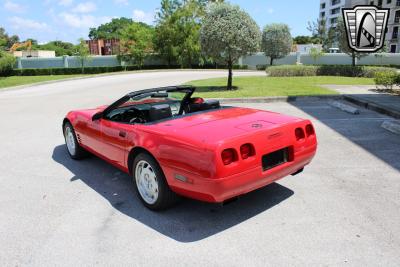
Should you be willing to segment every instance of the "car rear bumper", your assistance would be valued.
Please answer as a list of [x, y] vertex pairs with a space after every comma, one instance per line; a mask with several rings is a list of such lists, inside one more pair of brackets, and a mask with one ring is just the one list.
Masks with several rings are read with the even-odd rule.
[[315, 154], [316, 146], [314, 147], [309, 147], [299, 153], [296, 153], [295, 160], [285, 163], [267, 171], [263, 171], [261, 166], [231, 176], [214, 179], [208, 179], [200, 178], [186, 173], [179, 173], [188, 179], [185, 181], [179, 180], [175, 178], [177, 171], [169, 168], [163, 168], [165, 172], [170, 186], [172, 190], [179, 194], [187, 197], [209, 202], [223, 202], [226, 200], [242, 195], [270, 184], [284, 177], [294, 173], [301, 169], [311, 161]]

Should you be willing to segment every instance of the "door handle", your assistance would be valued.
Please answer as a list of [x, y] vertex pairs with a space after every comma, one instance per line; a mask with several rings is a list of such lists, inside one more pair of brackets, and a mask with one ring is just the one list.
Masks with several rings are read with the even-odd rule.
[[125, 138], [126, 136], [126, 132], [122, 131], [120, 131], [119, 134], [120, 137]]

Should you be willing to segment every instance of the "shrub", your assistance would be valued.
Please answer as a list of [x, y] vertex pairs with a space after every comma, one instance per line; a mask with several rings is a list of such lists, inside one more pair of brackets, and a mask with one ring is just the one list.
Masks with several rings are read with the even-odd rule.
[[316, 76], [318, 67], [314, 66], [289, 65], [283, 65], [281, 66], [273, 66], [269, 67], [266, 69], [267, 75], [271, 76], [272, 77], [280, 77], [301, 76]]
[[2, 51], [0, 51], [0, 76], [8, 76], [12, 74], [12, 71], [15, 64], [16, 60], [14, 56]]
[[389, 73], [394, 74], [396, 73], [396, 69], [384, 67], [362, 66], [340, 65], [323, 65], [319, 66], [299, 65], [283, 65], [279, 66], [268, 67], [266, 71], [268, 75], [277, 77], [281, 76], [336, 76], [359, 77], [374, 78], [376, 73], [381, 72], [385, 72]]
[[377, 87], [382, 86], [386, 89], [388, 90], [392, 90], [394, 85], [397, 81], [399, 79], [397, 74], [395, 73], [389, 72], [383, 71], [385, 72], [376, 72], [375, 75], [374, 80]]
[[268, 65], [263, 64], [261, 65], [256, 65], [256, 69], [259, 70], [266, 70], [267, 66]]
[[397, 74], [395, 78], [395, 84], [400, 87], [400, 74]]
[[374, 78], [376, 74], [376, 73], [383, 72], [390, 73], [391, 75], [395, 75], [397, 74], [397, 70], [395, 68], [383, 67], [367, 66], [363, 68], [365, 69], [364, 70], [363, 77], [372, 78]]

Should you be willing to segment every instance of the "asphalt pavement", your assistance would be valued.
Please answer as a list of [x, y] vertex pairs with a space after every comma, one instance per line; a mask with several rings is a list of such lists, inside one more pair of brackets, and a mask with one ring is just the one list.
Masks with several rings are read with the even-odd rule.
[[[315, 126], [319, 141], [318, 152], [313, 162], [298, 176], [284, 178], [276, 183], [242, 197], [239, 201], [223, 207], [184, 199], [176, 207], [158, 214], [144, 208], [133, 193], [128, 176], [94, 156], [79, 162], [68, 157], [61, 131], [62, 118], [68, 110], [91, 107], [109, 103], [127, 92], [157, 86], [173, 85], [196, 79], [225, 76], [225, 72], [177, 72], [142, 73], [69, 81], [0, 92], [0, 266], [7, 266], [184, 266], [400, 266], [400, 137], [380, 127], [383, 121], [394, 119], [360, 107], [360, 115], [351, 115], [328, 105], [328, 100], [300, 100], [288, 103], [284, 102], [244, 104], [229, 104], [275, 111], [311, 119]], [[260, 75], [248, 72], [240, 75]]]

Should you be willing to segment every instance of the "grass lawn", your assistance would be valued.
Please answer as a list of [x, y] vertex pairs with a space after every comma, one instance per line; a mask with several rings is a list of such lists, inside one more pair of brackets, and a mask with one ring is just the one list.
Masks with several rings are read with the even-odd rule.
[[314, 77], [235, 77], [232, 84], [237, 87], [237, 90], [227, 91], [226, 86], [227, 78], [219, 78], [193, 81], [186, 83], [195, 86], [198, 88], [195, 95], [206, 98], [224, 98], [247, 97], [278, 96], [290, 96], [313, 95], [318, 95], [337, 94], [337, 92], [326, 89], [320, 86], [321, 85], [331, 84], [340, 85], [373, 85], [374, 83], [373, 79], [367, 78], [358, 78], [330, 76], [318, 76]]
[[86, 75], [77, 74], [79, 75], [58, 75], [38, 76], [16, 76], [4, 77], [0, 77], [0, 90], [1, 88], [30, 84], [40, 82], [58, 80], [62, 79], [78, 77], [84, 76]]

